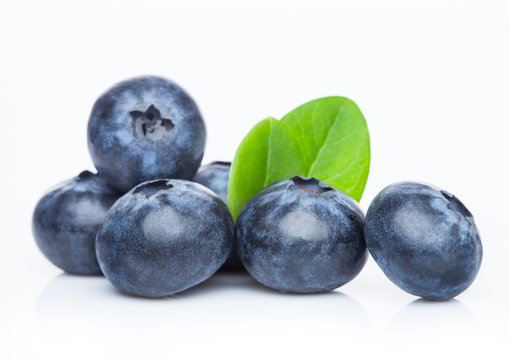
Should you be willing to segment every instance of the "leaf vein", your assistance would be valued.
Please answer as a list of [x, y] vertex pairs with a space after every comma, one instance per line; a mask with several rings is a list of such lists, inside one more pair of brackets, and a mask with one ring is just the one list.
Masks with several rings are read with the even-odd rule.
[[269, 172], [270, 166], [271, 151], [272, 145], [271, 147], [272, 131], [272, 121], [269, 121], [269, 128], [268, 143], [268, 147], [266, 163], [265, 174], [264, 184], [263, 187], [265, 187], [268, 183]]
[[311, 165], [307, 176], [311, 176], [312, 173], [316, 164], [322, 153], [333, 129], [341, 114], [343, 113], [345, 106], [342, 106], [340, 110], [338, 112], [331, 126], [328, 130], [326, 137], [319, 150], [312, 164]]

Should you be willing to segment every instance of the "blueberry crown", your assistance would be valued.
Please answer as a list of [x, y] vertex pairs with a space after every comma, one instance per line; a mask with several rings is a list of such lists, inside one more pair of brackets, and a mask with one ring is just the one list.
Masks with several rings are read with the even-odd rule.
[[325, 192], [333, 190], [333, 188], [324, 183], [317, 179], [312, 177], [307, 177], [295, 176], [290, 179], [293, 183], [293, 187], [299, 190], [306, 191], [310, 191], [316, 193], [321, 194]]

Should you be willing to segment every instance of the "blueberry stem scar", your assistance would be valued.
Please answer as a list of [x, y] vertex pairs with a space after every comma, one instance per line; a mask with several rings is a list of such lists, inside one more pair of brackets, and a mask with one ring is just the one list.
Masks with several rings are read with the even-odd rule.
[[321, 194], [325, 192], [333, 190], [333, 188], [329, 186], [317, 179], [312, 177], [307, 177], [295, 176], [291, 178], [291, 179], [296, 189], [304, 191], [309, 191], [314, 193]]
[[453, 195], [443, 190], [442, 189], [441, 193], [448, 201], [447, 208], [450, 210], [455, 211], [460, 214], [464, 216], [466, 218], [471, 218], [473, 217], [472, 213], [468, 210], [462, 202]]
[[133, 194], [135, 194], [139, 193], [143, 195], [148, 199], [148, 198], [162, 190], [168, 190], [174, 187], [173, 186], [168, 180], [157, 180], [148, 183], [142, 184], [136, 188], [133, 192]]
[[136, 110], [129, 113], [132, 119], [135, 137], [139, 139], [147, 138], [148, 139], [154, 141], [161, 139], [167, 132], [173, 129], [175, 125], [170, 119], [162, 117], [160, 112], [152, 103], [145, 112]]

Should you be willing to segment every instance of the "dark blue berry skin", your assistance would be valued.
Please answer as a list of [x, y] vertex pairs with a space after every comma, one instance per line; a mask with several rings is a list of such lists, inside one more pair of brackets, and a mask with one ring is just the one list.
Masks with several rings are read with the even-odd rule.
[[[225, 203], [227, 203], [228, 191], [228, 185], [231, 163], [231, 162], [216, 161], [209, 164], [203, 165], [199, 168], [193, 179], [193, 181], [201, 184], [215, 192]], [[222, 270], [231, 271], [238, 271], [244, 269], [236, 252], [233, 248], [232, 251], [222, 268]]]
[[350, 281], [362, 270], [367, 258], [367, 253], [363, 233], [364, 215], [355, 201], [342, 192], [314, 178], [295, 177], [288, 180], [278, 182], [264, 189], [247, 203], [240, 213], [236, 223], [236, 243], [239, 257], [250, 274], [261, 283], [270, 288], [286, 292], [307, 293], [330, 291]]
[[479, 270], [482, 257], [482, 247], [478, 231], [471, 213], [458, 199], [449, 193], [429, 185], [410, 182], [392, 184], [379, 193], [372, 202], [366, 216], [365, 236], [368, 249], [375, 260], [391, 281], [410, 294], [433, 300], [446, 300], [454, 297], [464, 291], [473, 281]]
[[128, 294], [147, 297], [162, 297], [183, 291], [206, 280], [224, 263], [230, 252], [233, 244], [234, 228], [233, 220], [225, 203], [211, 191], [199, 184], [184, 180], [155, 180], [140, 184], [118, 200], [110, 210], [97, 236], [96, 247], [98, 261], [105, 276], [115, 287]]
[[227, 203], [228, 189], [228, 185], [231, 163], [231, 162], [216, 161], [209, 164], [203, 165], [199, 168], [195, 176], [194, 175], [193, 181], [199, 183], [215, 192], [225, 203]]
[[88, 275], [100, 275], [101, 271], [96, 258], [95, 249], [95, 239], [97, 231], [102, 222], [108, 210], [121, 195], [107, 185], [101, 177], [85, 170], [79, 176], [59, 184], [42, 197], [36, 206], [33, 215], [32, 227], [35, 240], [40, 250], [52, 263], [66, 272], [73, 274]]
[[204, 152], [206, 137], [205, 125], [196, 104], [186, 92], [172, 81], [157, 77], [149, 76], [135, 78], [116, 84], [99, 98], [94, 105], [88, 122], [88, 146], [93, 161], [100, 175], [104, 177], [110, 185], [125, 193], [136, 185], [144, 181], [163, 178], [192, 179], [200, 165]]

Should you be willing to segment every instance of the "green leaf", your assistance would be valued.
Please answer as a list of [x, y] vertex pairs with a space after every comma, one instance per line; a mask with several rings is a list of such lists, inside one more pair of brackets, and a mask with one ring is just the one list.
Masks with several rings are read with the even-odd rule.
[[364, 117], [355, 103], [347, 98], [339, 97], [328, 97], [311, 101], [293, 110], [279, 121], [273, 118], [266, 119], [257, 124], [247, 135], [238, 147], [231, 169], [229, 184], [228, 204], [235, 220], [246, 202], [266, 186], [276, 181], [287, 179], [297, 175], [315, 177], [343, 191], [359, 201], [363, 192], [369, 172], [370, 156], [369, 134]]
[[360, 200], [368, 177], [370, 161], [370, 149], [369, 134], [366, 122], [359, 108], [352, 100], [342, 97], [326, 97], [309, 102], [297, 108], [285, 116], [281, 120], [300, 142], [306, 169], [308, 169], [306, 176], [312, 176], [343, 191], [356, 200]]
[[301, 160], [302, 156], [297, 143], [291, 136], [285, 125], [273, 118], [267, 118], [256, 125], [243, 140], [237, 150], [231, 168], [228, 191], [228, 204], [235, 220], [244, 204], [265, 186], [279, 180], [288, 178], [290, 174], [303, 174], [306, 170]]

